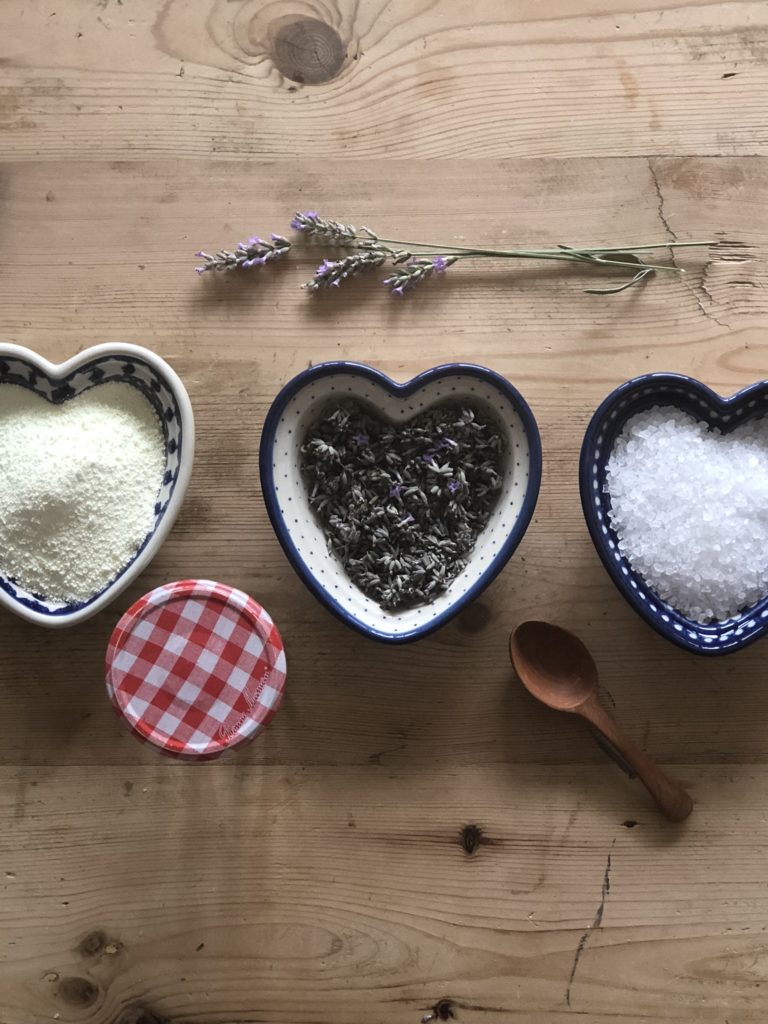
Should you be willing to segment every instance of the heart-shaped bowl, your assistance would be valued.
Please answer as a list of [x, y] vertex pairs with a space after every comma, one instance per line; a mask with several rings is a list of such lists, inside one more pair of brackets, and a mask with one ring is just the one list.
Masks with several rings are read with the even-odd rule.
[[81, 622], [105, 607], [141, 573], [159, 549], [178, 514], [191, 473], [194, 454], [194, 419], [188, 395], [182, 381], [165, 361], [146, 348], [129, 344], [103, 344], [88, 348], [60, 365], [54, 364], [28, 349], [12, 344], [0, 344], [0, 385], [18, 385], [55, 404], [72, 400], [84, 392], [103, 383], [121, 381], [136, 387], [153, 406], [162, 424], [165, 454], [165, 473], [156, 499], [154, 525], [131, 560], [98, 592], [84, 602], [68, 604], [47, 601], [24, 590], [2, 572], [2, 560], [0, 555], [0, 603], [23, 618], [48, 627], [65, 627]]
[[580, 455], [580, 490], [583, 512], [594, 545], [606, 569], [620, 592], [633, 608], [661, 635], [686, 650], [702, 655], [721, 655], [735, 651], [760, 638], [768, 628], [768, 597], [729, 619], [705, 625], [688, 618], [659, 598], [620, 551], [617, 537], [609, 522], [610, 496], [606, 489], [606, 468], [616, 439], [632, 416], [656, 406], [674, 406], [726, 434], [748, 420], [763, 416], [768, 412], [768, 381], [759, 382], [725, 398], [694, 378], [672, 373], [651, 373], [628, 381], [607, 396], [595, 412], [586, 431]]
[[[309, 368], [290, 381], [276, 397], [265, 420], [260, 449], [260, 473], [265, 504], [279, 541], [297, 573], [314, 595], [343, 621], [365, 635], [388, 643], [404, 643], [419, 639], [439, 628], [482, 592], [504, 566], [523, 537], [536, 505], [541, 475], [541, 448], [538, 427], [527, 402], [505, 378], [484, 367], [458, 363], [434, 367], [401, 385], [368, 365], [336, 360]], [[504, 435], [506, 447], [502, 492], [486, 527], [478, 537], [465, 570], [455, 579], [449, 589], [430, 604], [395, 612], [383, 609], [353, 584], [334, 555], [328, 549], [321, 524], [308, 503], [306, 486], [300, 468], [300, 448], [307, 429], [332, 401], [353, 398], [383, 419], [401, 425], [436, 403], [464, 400], [489, 413]]]

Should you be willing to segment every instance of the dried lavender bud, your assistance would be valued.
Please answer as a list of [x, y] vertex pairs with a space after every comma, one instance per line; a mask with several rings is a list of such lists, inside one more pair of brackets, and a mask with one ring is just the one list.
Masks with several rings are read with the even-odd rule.
[[355, 401], [330, 406], [309, 429], [302, 446], [302, 467], [311, 506], [321, 521], [329, 548], [342, 563], [350, 578], [365, 594], [390, 611], [428, 603], [447, 589], [464, 568], [481, 530], [486, 526], [502, 488], [505, 444], [499, 429], [478, 409], [453, 403], [435, 407], [399, 428], [376, 419]]
[[[339, 222], [322, 218], [316, 211], [296, 212], [290, 225], [293, 229], [311, 237], [319, 238], [332, 244], [349, 244], [354, 242], [358, 237], [357, 229], [352, 225], [343, 224]], [[367, 232], [368, 236], [373, 237], [371, 233]]]
[[[383, 283], [387, 286], [391, 287], [392, 293], [401, 296], [435, 273], [442, 274], [459, 258], [455, 256], [439, 256], [432, 259], [418, 258], [410, 258], [404, 266], [399, 266]], [[392, 260], [397, 264], [400, 260]]]
[[268, 262], [279, 258], [287, 254], [291, 247], [291, 243], [282, 236], [272, 233], [270, 242], [253, 235], [247, 242], [240, 242], [235, 251], [221, 250], [212, 255], [200, 251], [195, 254], [206, 261], [203, 265], [196, 267], [198, 274], [213, 270], [224, 271], [242, 268], [247, 269], [257, 266], [263, 266]]
[[343, 281], [368, 269], [372, 269], [381, 266], [385, 261], [388, 255], [383, 250], [375, 249], [368, 249], [335, 261], [324, 260], [316, 270], [313, 280], [306, 283], [304, 287], [314, 292], [333, 286], [339, 287]]

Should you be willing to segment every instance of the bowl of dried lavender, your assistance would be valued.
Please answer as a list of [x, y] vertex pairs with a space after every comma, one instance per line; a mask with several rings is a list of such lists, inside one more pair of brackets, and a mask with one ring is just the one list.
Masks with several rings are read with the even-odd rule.
[[402, 643], [416, 640], [439, 628], [482, 592], [506, 564], [525, 533], [536, 505], [541, 475], [541, 448], [538, 426], [524, 398], [504, 377], [485, 367], [456, 363], [432, 368], [403, 384], [366, 365], [342, 361], [315, 365], [294, 378], [279, 392], [266, 417], [260, 448], [260, 474], [265, 503], [277, 537], [300, 578], [327, 608], [356, 630], [383, 642]]

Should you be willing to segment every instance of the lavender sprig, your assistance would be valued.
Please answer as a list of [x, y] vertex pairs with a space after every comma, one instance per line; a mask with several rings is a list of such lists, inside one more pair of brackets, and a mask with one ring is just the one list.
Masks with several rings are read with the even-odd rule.
[[379, 249], [367, 249], [338, 260], [324, 260], [316, 270], [313, 280], [305, 284], [306, 289], [315, 292], [332, 287], [339, 287], [344, 280], [357, 275], [366, 270], [379, 267], [386, 261], [388, 253]]
[[[359, 230], [353, 225], [322, 217], [316, 211], [296, 212], [291, 223], [292, 227], [306, 236], [359, 251], [361, 260], [365, 253], [375, 253], [376, 262], [364, 261], [364, 266], [375, 266], [387, 261], [399, 268], [383, 281], [395, 295], [403, 295], [428, 278], [443, 271], [458, 260], [487, 258], [549, 260], [581, 264], [592, 269], [607, 268], [633, 271], [631, 279], [616, 287], [585, 289], [590, 294], [613, 294], [638, 284], [657, 271], [682, 274], [686, 271], [675, 264], [656, 264], [647, 262], [635, 252], [714, 245], [713, 241], [671, 242], [614, 247], [577, 247], [562, 245], [552, 248], [495, 249], [410, 241], [381, 237], [365, 226]], [[323, 264], [307, 287], [315, 292], [329, 284], [338, 285], [347, 277], [354, 276], [356, 263], [346, 264], [345, 259]], [[340, 268], [332, 271], [322, 269], [327, 267]]]
[[247, 269], [257, 266], [262, 266], [287, 254], [291, 248], [291, 243], [283, 236], [272, 233], [270, 242], [254, 235], [245, 242], [239, 243], [234, 251], [223, 249], [212, 255], [199, 250], [195, 255], [205, 260], [204, 264], [195, 268], [198, 273], [204, 273], [208, 271], [228, 271], [236, 269]]

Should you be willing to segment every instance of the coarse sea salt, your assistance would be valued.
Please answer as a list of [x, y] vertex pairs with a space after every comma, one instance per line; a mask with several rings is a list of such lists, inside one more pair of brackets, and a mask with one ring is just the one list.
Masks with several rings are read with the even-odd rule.
[[768, 594], [768, 420], [752, 420], [727, 435], [673, 407], [657, 407], [630, 418], [616, 441], [607, 465], [605, 489], [611, 497], [610, 519], [624, 556], [660, 598], [692, 620], [702, 623], [725, 620]]
[[25, 388], [10, 384], [0, 386], [0, 572], [29, 593], [53, 602], [67, 604], [84, 602], [101, 590], [128, 563], [154, 526], [156, 501], [165, 467], [162, 425], [153, 407], [138, 389], [127, 383], [112, 382], [94, 387], [63, 404], [53, 405]]

